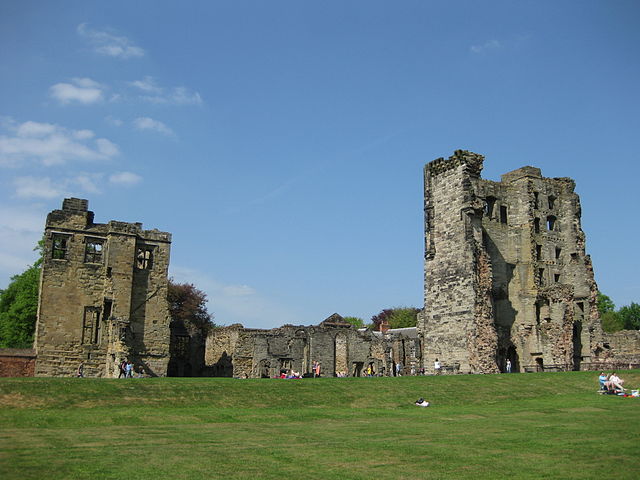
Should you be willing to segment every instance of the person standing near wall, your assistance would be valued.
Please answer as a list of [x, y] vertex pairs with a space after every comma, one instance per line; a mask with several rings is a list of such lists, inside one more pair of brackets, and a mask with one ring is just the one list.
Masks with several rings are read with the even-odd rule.
[[511, 373], [511, 361], [508, 359], [507, 358], [506, 365], [506, 373]]
[[440, 362], [437, 357], [434, 362], [434, 371], [435, 375], [439, 375], [442, 367]]

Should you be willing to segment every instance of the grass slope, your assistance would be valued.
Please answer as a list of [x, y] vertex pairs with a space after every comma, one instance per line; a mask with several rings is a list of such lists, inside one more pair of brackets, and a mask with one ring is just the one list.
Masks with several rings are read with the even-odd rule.
[[[598, 375], [592, 372], [563, 373], [424, 377], [279, 380], [187, 379], [0, 379], [0, 477], [4, 479], [254, 479], [351, 479], [546, 478], [589, 479], [611, 474], [616, 478], [638, 478], [640, 459], [638, 452], [640, 399], [596, 395]], [[640, 370], [622, 372], [628, 386], [640, 386]], [[411, 405], [421, 395], [433, 403], [426, 409]]]

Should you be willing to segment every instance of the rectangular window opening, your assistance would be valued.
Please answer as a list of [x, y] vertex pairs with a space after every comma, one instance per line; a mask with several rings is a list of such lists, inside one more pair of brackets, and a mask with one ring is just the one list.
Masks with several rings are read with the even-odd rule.
[[537, 192], [535, 192], [533, 193], [534, 197], [534, 209], [536, 209], [536, 211], [539, 207], [539, 193]]
[[556, 197], [552, 196], [549, 196], [548, 199], [548, 207], [549, 209], [553, 209], [555, 205]]
[[100, 340], [100, 307], [87, 306], [84, 310], [82, 337], [82, 344], [98, 344]]
[[137, 248], [136, 259], [136, 268], [143, 270], [150, 270], [153, 265], [153, 247], [146, 246], [142, 246]]
[[555, 259], [560, 259], [561, 255], [562, 249], [558, 247], [556, 247], [555, 250]]
[[53, 236], [52, 251], [52, 259], [66, 259], [67, 257], [68, 243], [69, 235], [56, 234]]
[[542, 258], [542, 245], [536, 245], [536, 258], [537, 260], [541, 260]]
[[559, 274], [554, 274], [554, 281], [555, 283], [559, 283], [561, 278], [561, 275]]
[[103, 246], [104, 240], [87, 239], [85, 249], [85, 263], [102, 263], [103, 253]]

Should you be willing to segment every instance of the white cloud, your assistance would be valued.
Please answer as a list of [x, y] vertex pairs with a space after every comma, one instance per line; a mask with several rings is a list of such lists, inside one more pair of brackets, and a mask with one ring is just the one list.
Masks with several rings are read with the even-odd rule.
[[160, 133], [164, 135], [171, 136], [175, 133], [166, 125], [162, 122], [148, 117], [138, 117], [133, 122], [135, 127], [139, 130], [147, 130], [154, 131]]
[[36, 260], [37, 255], [33, 250], [42, 235], [46, 214], [42, 205], [8, 205], [0, 206], [0, 244], [2, 248], [0, 252], [0, 289], [7, 285], [11, 276], [20, 273]]
[[59, 83], [50, 87], [50, 95], [59, 102], [64, 105], [71, 103], [78, 103], [86, 105], [92, 104], [103, 100], [103, 86], [96, 82], [88, 78], [73, 78], [70, 83]]
[[51, 179], [47, 177], [38, 178], [30, 176], [16, 177], [13, 182], [16, 192], [16, 196], [20, 198], [31, 198], [50, 199], [58, 197], [62, 197], [68, 193], [59, 185], [61, 184], [54, 185]]
[[98, 185], [103, 175], [99, 173], [80, 173], [72, 177], [52, 179], [51, 177], [43, 177], [27, 176], [17, 177], [12, 181], [15, 188], [15, 197], [25, 199], [45, 199], [62, 198], [80, 194], [98, 194], [102, 193]]
[[101, 175], [97, 174], [80, 174], [71, 180], [71, 182], [77, 184], [81, 188], [83, 192], [87, 193], [98, 194], [102, 193], [100, 189], [97, 185], [98, 180], [100, 179]]
[[145, 79], [129, 82], [128, 82], [131, 86], [135, 87], [145, 92], [158, 94], [162, 93], [162, 88], [156, 85], [155, 81], [151, 76], [147, 76], [143, 78]]
[[201, 95], [197, 92], [192, 91], [184, 86], [180, 86], [169, 88], [165, 88], [158, 85], [152, 77], [147, 76], [140, 80], [129, 82], [129, 85], [139, 90], [144, 94], [140, 96], [141, 99], [150, 103], [161, 105], [175, 105], [179, 106], [196, 105], [201, 105], [203, 102]]
[[301, 318], [288, 308], [261, 294], [251, 287], [246, 285], [225, 284], [216, 280], [207, 274], [188, 268], [171, 265], [171, 274], [176, 282], [192, 283], [207, 294], [210, 312], [215, 316], [214, 321], [219, 324], [241, 323], [245, 326], [257, 328], [271, 328], [275, 320], [279, 324], [300, 324]]
[[84, 38], [86, 38], [93, 47], [95, 52], [99, 54], [117, 58], [126, 59], [144, 56], [145, 52], [142, 48], [136, 45], [126, 37], [113, 34], [106, 31], [96, 30], [89, 28], [86, 23], [82, 23], [77, 28], [78, 34]]
[[110, 125], [113, 126], [118, 127], [122, 126], [124, 122], [120, 119], [116, 117], [110, 115], [106, 117], [105, 118], [105, 122]]
[[489, 51], [500, 49], [503, 45], [498, 40], [492, 39], [480, 45], [473, 45], [469, 48], [472, 53], [479, 54], [485, 53]]
[[137, 184], [141, 182], [142, 178], [141, 176], [131, 172], [119, 172], [112, 174], [109, 178], [109, 182], [114, 185], [127, 186], [132, 186]]
[[241, 297], [253, 295], [257, 292], [253, 288], [246, 285], [230, 285], [222, 288], [222, 292], [229, 297]]
[[104, 138], [98, 138], [94, 140], [95, 135], [90, 129], [72, 130], [53, 124], [28, 121], [18, 125], [10, 119], [4, 122], [4, 129], [8, 134], [0, 135], [0, 166], [20, 166], [28, 162], [37, 162], [47, 166], [63, 164], [69, 161], [102, 161], [107, 160], [119, 154], [118, 146]]

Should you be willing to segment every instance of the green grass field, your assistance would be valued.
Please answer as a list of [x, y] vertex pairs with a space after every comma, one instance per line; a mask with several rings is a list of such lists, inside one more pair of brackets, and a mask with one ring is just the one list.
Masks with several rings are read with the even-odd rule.
[[[177, 379], [0, 379], [0, 479], [313, 479], [497, 479], [501, 478], [562, 479], [640, 478], [640, 399], [598, 395], [596, 372], [384, 378], [338, 378], [291, 380]], [[640, 387], [640, 370], [621, 372], [629, 387]], [[413, 402], [422, 396], [433, 403], [429, 408], [414, 407]]]

